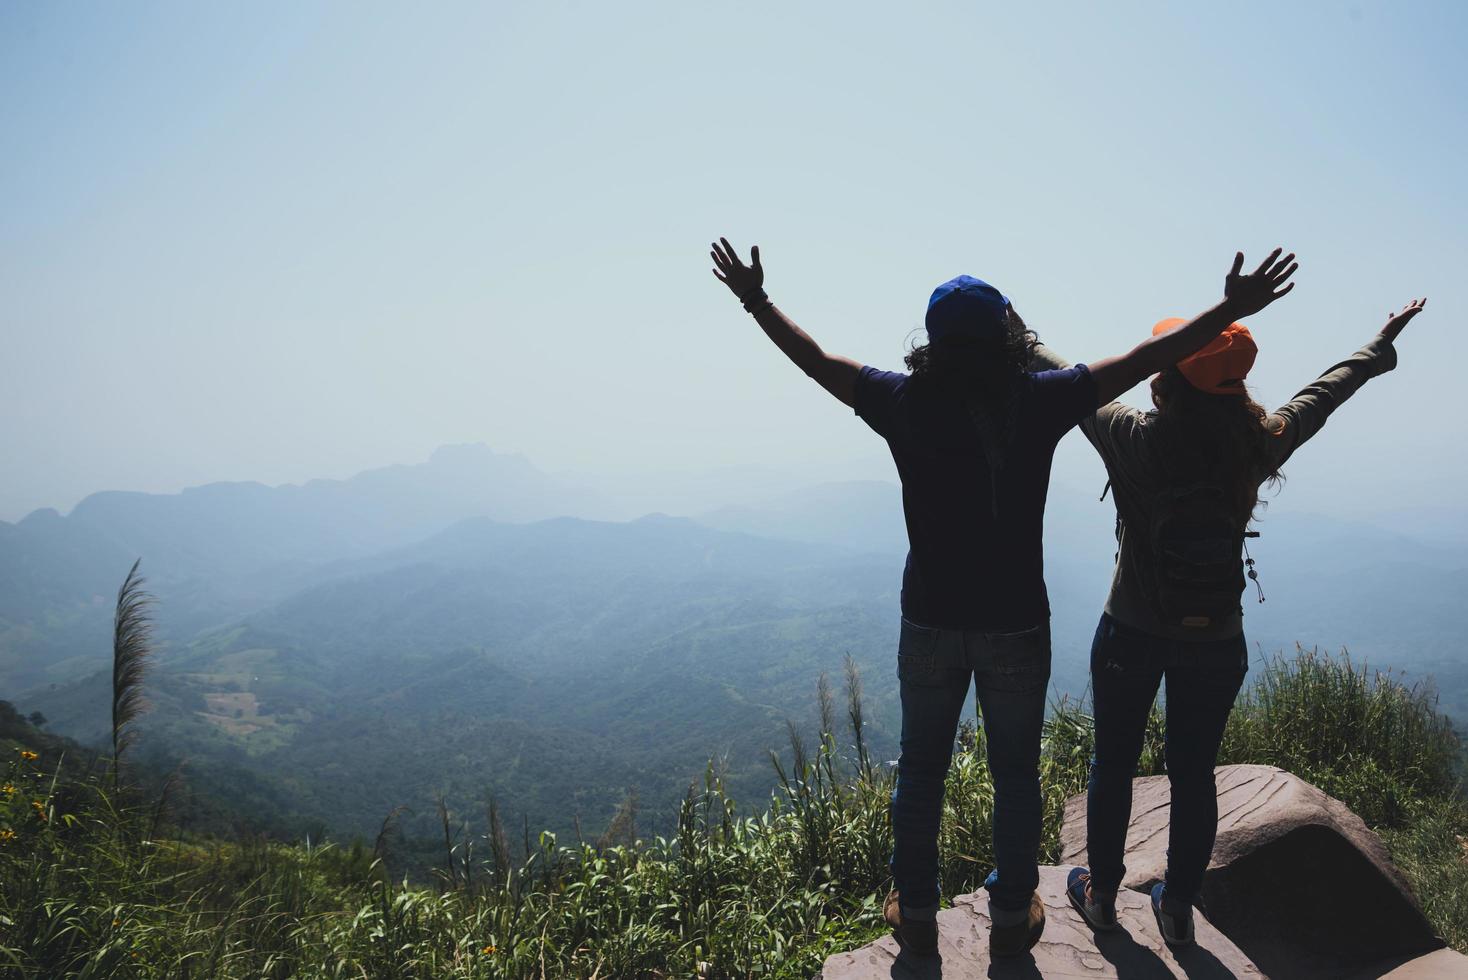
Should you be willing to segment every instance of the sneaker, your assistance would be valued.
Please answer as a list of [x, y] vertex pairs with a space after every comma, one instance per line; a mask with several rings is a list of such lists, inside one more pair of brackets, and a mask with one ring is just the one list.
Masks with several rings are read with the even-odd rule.
[[1167, 896], [1164, 882], [1158, 882], [1151, 891], [1151, 905], [1164, 941], [1170, 946], [1189, 946], [1195, 942], [1193, 923], [1193, 909], [1190, 903], [1181, 905]]
[[891, 928], [900, 946], [905, 950], [916, 955], [930, 955], [937, 952], [938, 944], [938, 928], [936, 920], [916, 920], [906, 919], [902, 916], [898, 891], [892, 890], [887, 897], [884, 906], [884, 919]]
[[1092, 886], [1090, 872], [1086, 869], [1077, 867], [1070, 870], [1068, 877], [1067, 894], [1071, 902], [1087, 922], [1094, 930], [1108, 932], [1117, 930], [1119, 926], [1115, 909], [1115, 893], [1104, 894], [1095, 892]]
[[1028, 910], [1007, 911], [991, 908], [992, 926], [990, 936], [990, 952], [993, 957], [1010, 957], [1022, 955], [1037, 944], [1044, 930], [1046, 916], [1044, 903], [1036, 891], [1032, 896]]

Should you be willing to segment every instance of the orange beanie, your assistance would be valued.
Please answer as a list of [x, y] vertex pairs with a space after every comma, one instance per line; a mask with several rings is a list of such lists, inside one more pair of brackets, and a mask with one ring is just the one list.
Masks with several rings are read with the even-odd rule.
[[[1178, 362], [1177, 367], [1186, 379], [1195, 387], [1205, 392], [1219, 394], [1246, 395], [1244, 380], [1255, 362], [1257, 347], [1248, 329], [1240, 323], [1233, 323], [1202, 349]], [[1154, 337], [1189, 322], [1181, 318], [1169, 318], [1158, 322], [1153, 329]]]

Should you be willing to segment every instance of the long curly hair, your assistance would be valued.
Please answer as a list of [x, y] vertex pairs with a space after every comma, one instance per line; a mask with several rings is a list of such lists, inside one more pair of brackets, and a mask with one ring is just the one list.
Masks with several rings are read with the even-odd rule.
[[1259, 490], [1263, 484], [1276, 489], [1285, 479], [1267, 451], [1267, 441], [1273, 437], [1266, 410], [1249, 396], [1210, 394], [1192, 385], [1174, 366], [1154, 376], [1150, 388], [1156, 411], [1153, 416], [1169, 477], [1179, 481], [1206, 481], [1220, 486], [1232, 496], [1239, 523], [1247, 525], [1260, 505]]
[[954, 336], [916, 346], [906, 355], [905, 362], [915, 381], [942, 399], [965, 411], [972, 420], [993, 479], [1002, 468], [1016, 429], [1019, 402], [1038, 338], [1011, 307], [1007, 314], [1007, 332], [996, 341]]

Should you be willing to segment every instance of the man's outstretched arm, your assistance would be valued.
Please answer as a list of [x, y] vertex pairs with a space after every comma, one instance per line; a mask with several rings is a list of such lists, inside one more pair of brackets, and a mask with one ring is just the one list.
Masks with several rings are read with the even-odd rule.
[[848, 358], [826, 353], [814, 340], [776, 307], [763, 290], [764, 275], [757, 245], [751, 249], [751, 265], [745, 266], [727, 239], [723, 238], [711, 245], [710, 254], [715, 264], [713, 272], [741, 301], [767, 335], [792, 362], [847, 406], [854, 407], [856, 384], [861, 366]]
[[1098, 360], [1088, 365], [1097, 389], [1097, 406], [1108, 403], [1144, 379], [1173, 365], [1205, 346], [1231, 323], [1260, 311], [1292, 290], [1294, 283], [1285, 283], [1298, 267], [1293, 253], [1280, 257], [1282, 249], [1276, 248], [1252, 274], [1242, 275], [1243, 253], [1237, 253], [1232, 268], [1226, 278], [1224, 300], [1182, 326], [1144, 341], [1127, 354]]

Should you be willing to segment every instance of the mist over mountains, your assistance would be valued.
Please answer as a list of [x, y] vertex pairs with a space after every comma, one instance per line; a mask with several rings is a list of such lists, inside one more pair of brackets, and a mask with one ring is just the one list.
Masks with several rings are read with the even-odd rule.
[[423, 465], [376, 468], [349, 479], [270, 487], [255, 483], [218, 483], [166, 495], [108, 491], [89, 496], [64, 517], [49, 509], [37, 510], [15, 524], [0, 522], [0, 682], [13, 691], [65, 678], [85, 665], [88, 651], [96, 651], [97, 626], [110, 618], [110, 601], [120, 579], [116, 569], [143, 555], [151, 587], [162, 601], [158, 616], [168, 639], [175, 640], [288, 595], [312, 581], [328, 565], [419, 542], [467, 516], [489, 516], [508, 521], [528, 521], [572, 513], [599, 516], [603, 506], [593, 492], [552, 479], [519, 456], [496, 454], [479, 445], [441, 447]]
[[[651, 515], [624, 521], [625, 505], [595, 489], [542, 473], [527, 459], [463, 445], [439, 450], [426, 462], [297, 486], [217, 484], [170, 495], [101, 492], [65, 515], [39, 510], [16, 524], [0, 523], [0, 696], [47, 716], [54, 730], [92, 741], [106, 732], [111, 597], [138, 555], [158, 597], [161, 648], [143, 746], [160, 763], [189, 759], [191, 778], [281, 824], [367, 834], [391, 807], [405, 802], [425, 813], [438, 792], [471, 809], [494, 796], [533, 825], [595, 833], [629, 790], [636, 789], [652, 825], [713, 757], [720, 759], [737, 794], [757, 803], [772, 783], [766, 750], [784, 746], [786, 718], [812, 729], [816, 679], [824, 671], [838, 684], [847, 653], [864, 672], [872, 744], [883, 759], [895, 755], [896, 703], [892, 662], [905, 535], [896, 484], [878, 481], [829, 482], [678, 517]], [[1468, 587], [1468, 553], [1372, 526], [1293, 514], [1261, 524], [1264, 536], [1253, 546], [1269, 602], [1245, 600], [1248, 634], [1261, 652], [1317, 644], [1440, 681], [1448, 711], [1468, 714], [1468, 676], [1451, 613]], [[1052, 486], [1046, 541], [1058, 692], [1083, 692], [1090, 635], [1105, 596], [1112, 561], [1111, 508], [1086, 489]]]

